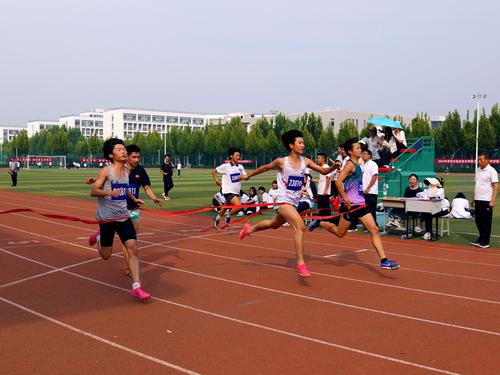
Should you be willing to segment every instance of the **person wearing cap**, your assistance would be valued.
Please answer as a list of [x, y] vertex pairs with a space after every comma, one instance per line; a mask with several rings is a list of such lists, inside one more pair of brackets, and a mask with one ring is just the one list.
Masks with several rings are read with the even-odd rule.
[[432, 219], [436, 217], [447, 215], [449, 212], [449, 202], [445, 200], [444, 187], [443, 189], [444, 182], [441, 178], [441, 180], [431, 177], [424, 179], [424, 185], [426, 185], [430, 187], [422, 192], [416, 194], [417, 198], [430, 199], [437, 199], [441, 200], [441, 211], [437, 213], [433, 214], [427, 213], [422, 213], [421, 218], [425, 224], [425, 232], [423, 238], [425, 240], [432, 240]]
[[495, 205], [498, 188], [498, 174], [494, 168], [489, 163], [489, 156], [481, 153], [478, 158], [479, 166], [476, 171], [475, 178], [474, 200], [473, 204], [475, 208], [475, 221], [479, 232], [479, 236], [477, 240], [471, 243], [471, 245], [483, 248], [486, 248], [490, 247], [490, 239], [492, 222], [493, 210]]

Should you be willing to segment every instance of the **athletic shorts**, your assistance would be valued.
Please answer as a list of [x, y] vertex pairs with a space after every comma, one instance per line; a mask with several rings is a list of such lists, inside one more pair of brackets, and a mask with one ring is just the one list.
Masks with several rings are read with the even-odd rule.
[[231, 200], [235, 197], [238, 197], [239, 199], [239, 194], [229, 193], [225, 194], [223, 194], [224, 197], [226, 202], [225, 204], [229, 205], [231, 204]]
[[129, 240], [133, 239], [136, 240], [137, 238], [135, 229], [131, 219], [129, 218], [124, 221], [117, 221], [99, 224], [100, 230], [100, 242], [102, 247], [108, 247], [113, 245], [113, 241], [115, 233], [117, 233], [122, 243], [122, 244]]
[[139, 222], [140, 220], [140, 209], [135, 209], [133, 210], [129, 210], [130, 218], [132, 222]]
[[[366, 214], [370, 214], [370, 212], [367, 206], [363, 206], [365, 207], [356, 210], [356, 211], [349, 213], [343, 215], [343, 218], [348, 221], [351, 222], [356, 219], [365, 216]], [[345, 205], [342, 205], [341, 210], [340, 208], [340, 213], [349, 211]], [[357, 205], [359, 206], [351, 206], [351, 210], [353, 210], [361, 206]]]

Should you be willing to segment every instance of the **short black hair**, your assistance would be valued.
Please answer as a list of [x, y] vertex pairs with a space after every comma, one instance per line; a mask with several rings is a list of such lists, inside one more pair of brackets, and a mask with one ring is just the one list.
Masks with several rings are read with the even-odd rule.
[[322, 152], [320, 152], [316, 154], [318, 155], [316, 156], [322, 156], [326, 161], [326, 154]]
[[277, 180], [273, 180], [272, 183], [273, 184], [277, 184]]
[[103, 147], [102, 149], [104, 158], [108, 160], [112, 160], [109, 155], [113, 153], [114, 146], [120, 144], [125, 146], [124, 141], [120, 139], [116, 138], [110, 138], [103, 143]]
[[350, 138], [352, 139], [348, 139], [344, 144], [343, 147], [346, 153], [349, 155], [348, 151], [352, 150], [354, 144], [358, 143], [358, 138]]
[[266, 189], [262, 186], [261, 186], [257, 189], [260, 191], [264, 191], [265, 193]]
[[303, 132], [300, 132], [302, 131], [296, 129], [292, 129], [282, 134], [281, 138], [282, 142], [286, 149], [290, 151], [291, 149], [289, 145], [295, 143], [296, 138], [303, 138]]
[[235, 147], [231, 147], [228, 152], [228, 155], [231, 156], [235, 153], [237, 152], [241, 154], [241, 152], [240, 148]]
[[478, 159], [481, 155], [482, 156], [487, 160], [490, 160], [490, 156], [487, 154], [483, 152], [481, 152], [478, 154]]
[[128, 154], [135, 153], [141, 153], [141, 152], [140, 148], [136, 145], [135, 144], [131, 144], [127, 146], [126, 145], [126, 149]]
[[417, 181], [419, 180], [418, 176], [414, 173], [413, 173], [409, 175], [408, 180], [412, 177], [415, 177]]
[[463, 192], [458, 192], [455, 197], [455, 198], [459, 198], [466, 199], [466, 198]]
[[371, 158], [372, 154], [371, 150], [367, 149], [363, 149], [363, 152], [365, 152], [369, 154]]
[[169, 154], [165, 154], [163, 157], [163, 159], [167, 157], [171, 158], [170, 157], [170, 155]]

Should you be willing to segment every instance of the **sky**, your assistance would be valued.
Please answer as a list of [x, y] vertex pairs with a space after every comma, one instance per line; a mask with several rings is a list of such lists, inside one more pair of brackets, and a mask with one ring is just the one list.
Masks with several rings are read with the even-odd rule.
[[228, 0], [195, 1], [145, 0], [0, 0], [0, 125], [24, 125], [28, 120], [53, 119], [97, 108], [127, 107], [209, 113], [249, 112], [258, 114], [276, 110], [286, 113], [299, 113], [332, 109], [350, 110], [414, 116], [418, 111], [437, 116], [458, 109], [462, 114], [476, 106], [471, 94], [488, 94], [482, 103], [488, 111], [492, 104], [500, 101], [500, 55], [498, 17], [500, 13], [500, 0], [459, 1], [445, 0], [402, 1], [398, 0], [329, 1], [257, 0], [247, 2]]

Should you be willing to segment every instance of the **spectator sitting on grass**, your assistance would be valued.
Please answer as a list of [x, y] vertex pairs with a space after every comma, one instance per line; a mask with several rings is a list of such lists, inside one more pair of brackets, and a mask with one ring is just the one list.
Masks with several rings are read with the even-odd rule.
[[465, 197], [464, 193], [460, 192], [456, 194], [456, 195], [452, 202], [451, 207], [451, 212], [449, 216], [453, 218], [464, 219], [471, 219], [472, 217], [471, 211], [469, 207], [469, 202]]

